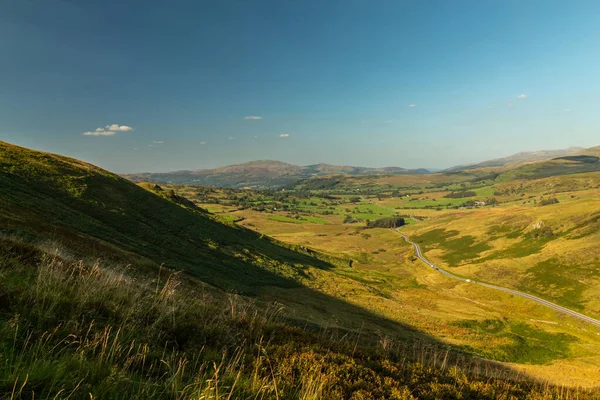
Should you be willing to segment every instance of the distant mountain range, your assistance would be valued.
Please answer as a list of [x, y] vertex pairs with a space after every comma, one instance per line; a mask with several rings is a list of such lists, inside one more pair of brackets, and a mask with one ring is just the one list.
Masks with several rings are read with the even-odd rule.
[[521, 152], [506, 157], [494, 159], [472, 164], [455, 166], [445, 170], [444, 172], [455, 172], [487, 167], [498, 167], [522, 164], [523, 163], [532, 162], [555, 158], [578, 154], [585, 150], [583, 147], [570, 147], [566, 149], [554, 150], [546, 150], [527, 152]]
[[431, 171], [424, 169], [408, 169], [397, 167], [374, 168], [351, 166], [344, 166], [325, 164], [317, 164], [305, 166], [299, 166], [279, 161], [267, 160], [260, 160], [212, 169], [175, 171], [166, 173], [149, 173], [127, 174], [122, 176], [137, 182], [147, 181], [161, 183], [190, 184], [238, 188], [263, 188], [283, 186], [301, 180], [317, 176], [336, 175], [370, 175], [387, 174], [391, 175], [404, 174], [427, 174]]
[[505, 157], [494, 159], [472, 164], [456, 166], [445, 170], [433, 169], [409, 169], [397, 167], [370, 168], [366, 167], [332, 165], [323, 163], [305, 166], [299, 166], [279, 161], [267, 160], [261, 160], [211, 169], [174, 171], [165, 173], [139, 173], [122, 175], [126, 178], [136, 182], [146, 182], [180, 184], [189, 184], [235, 188], [249, 188], [260, 189], [280, 187], [310, 178], [333, 175], [414, 175], [438, 173], [454, 173], [492, 167], [516, 167], [530, 163], [581, 155], [600, 155], [600, 146], [587, 149], [580, 147], [571, 147], [559, 150], [547, 150], [528, 152], [522, 152]]

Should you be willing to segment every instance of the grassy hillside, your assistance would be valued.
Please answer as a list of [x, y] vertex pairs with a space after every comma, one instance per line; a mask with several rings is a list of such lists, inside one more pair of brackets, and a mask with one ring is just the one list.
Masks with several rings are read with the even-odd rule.
[[473, 164], [457, 166], [450, 168], [445, 171], [449, 172], [462, 171], [487, 167], [496, 167], [521, 164], [550, 159], [575, 154], [585, 149], [578, 147], [569, 147], [571, 148], [556, 150], [547, 150], [517, 153], [510, 156], [489, 160], [488, 160]]
[[517, 179], [537, 179], [555, 176], [600, 171], [600, 162], [597, 156], [586, 155], [578, 156], [566, 156], [546, 161], [528, 164], [503, 172], [497, 179], [498, 182], [507, 181]]
[[598, 318], [598, 296], [600, 292], [599, 227], [600, 204], [598, 197], [600, 186], [600, 173], [586, 173], [537, 179], [514, 180], [495, 185], [495, 192], [501, 206], [486, 209], [457, 211], [442, 213], [417, 226], [411, 226], [406, 229], [416, 241], [422, 244], [430, 257], [440, 264], [458, 273], [531, 293]]
[[282, 399], [466, 399], [524, 398], [533, 399], [580, 399], [596, 397], [594, 392], [558, 388], [525, 380], [510, 370], [482, 361], [465, 359], [451, 352], [416, 344], [409, 346], [383, 338], [377, 346], [359, 336], [333, 330], [315, 332], [286, 324], [276, 308], [259, 308], [242, 298], [217, 296], [181, 281], [177, 275], [168, 275], [157, 281], [135, 278], [125, 271], [101, 265], [67, 260], [25, 243], [3, 237], [0, 244], [0, 398], [13, 399]]
[[[304, 266], [310, 265], [320, 268], [328, 268], [329, 264], [279, 245], [269, 238], [249, 230], [215, 220], [201, 209], [188, 205], [179, 198], [153, 194], [124, 179], [88, 164], [64, 157], [33, 151], [0, 142], [0, 204], [3, 210], [0, 220], [3, 233], [18, 233], [22, 235], [54, 235], [61, 240], [69, 240], [71, 247], [81, 246], [81, 252], [93, 257], [105, 253], [109, 247], [115, 250], [108, 253], [130, 261], [144, 257], [149, 262], [183, 270], [218, 287], [244, 292], [255, 292], [262, 286], [296, 287], [302, 278]], [[93, 243], [91, 254], [87, 254], [89, 243]]]

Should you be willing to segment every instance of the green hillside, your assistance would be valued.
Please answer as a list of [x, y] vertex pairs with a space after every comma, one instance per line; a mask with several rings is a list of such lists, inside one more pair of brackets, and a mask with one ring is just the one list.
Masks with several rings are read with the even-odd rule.
[[502, 173], [496, 180], [500, 182], [517, 179], [539, 179], [554, 176], [576, 174], [580, 173], [600, 171], [600, 162], [598, 157], [591, 155], [583, 154], [576, 156], [565, 156], [546, 161], [537, 162], [520, 166]]
[[176, 197], [153, 194], [118, 176], [77, 160], [50, 154], [32, 151], [5, 143], [0, 143], [0, 204], [3, 210], [0, 219], [3, 233], [38, 236], [53, 235], [86, 255], [107, 257], [111, 256], [124, 261], [140, 261], [140, 255], [149, 263], [183, 270], [215, 286], [244, 293], [255, 292], [262, 286], [295, 287], [302, 278], [302, 269], [306, 264], [328, 269], [329, 264], [295, 251], [283, 247], [269, 238], [239, 227], [216, 220], [201, 209], [188, 206]]

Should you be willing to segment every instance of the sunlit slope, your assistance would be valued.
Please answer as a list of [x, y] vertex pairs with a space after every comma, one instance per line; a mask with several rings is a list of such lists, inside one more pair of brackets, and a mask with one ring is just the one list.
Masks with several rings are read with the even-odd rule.
[[593, 155], [583, 154], [581, 155], [565, 156], [545, 161], [522, 165], [517, 168], [509, 170], [500, 174], [496, 180], [500, 182], [516, 179], [536, 179], [554, 176], [600, 171], [600, 158]]
[[[466, 276], [528, 292], [589, 315], [598, 319], [600, 306], [600, 173], [587, 173], [532, 180], [515, 180], [495, 185], [496, 197], [502, 202], [499, 207], [465, 210], [457, 210], [434, 214], [427, 222], [405, 228], [411, 237], [423, 246], [428, 257], [452, 271]], [[545, 205], [548, 199], [556, 199], [558, 203]]]
[[222, 223], [179, 198], [153, 194], [122, 178], [89, 164], [69, 158], [31, 150], [0, 142], [0, 225], [4, 234], [12, 233], [69, 242], [71, 248], [80, 248], [80, 253], [93, 257], [113, 254], [127, 261], [129, 256], [139, 262], [140, 255], [153, 263], [184, 270], [214, 285], [243, 292], [252, 292], [262, 286], [296, 287], [302, 278], [302, 268], [308, 265], [327, 267], [326, 263], [283, 247], [269, 239], [246, 229]]

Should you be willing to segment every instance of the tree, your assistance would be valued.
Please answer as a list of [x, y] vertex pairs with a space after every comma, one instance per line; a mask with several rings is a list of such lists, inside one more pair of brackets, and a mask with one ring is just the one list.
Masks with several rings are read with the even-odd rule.
[[360, 221], [350, 215], [346, 215], [345, 219], [344, 219], [343, 223], [346, 224], [358, 222]]
[[402, 217], [387, 217], [367, 222], [367, 228], [396, 228], [405, 225], [405, 219]]

